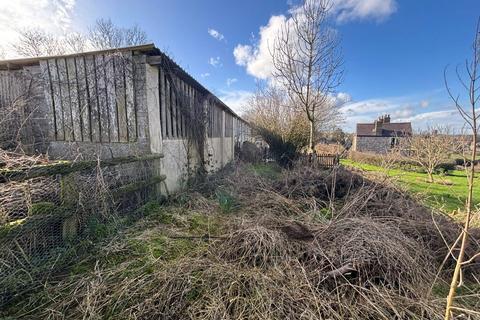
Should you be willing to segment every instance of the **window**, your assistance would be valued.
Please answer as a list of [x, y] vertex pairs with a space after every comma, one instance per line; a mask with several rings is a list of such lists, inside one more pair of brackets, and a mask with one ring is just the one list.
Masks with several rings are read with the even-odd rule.
[[394, 148], [396, 146], [398, 146], [399, 142], [398, 137], [392, 137], [391, 140], [391, 146], [389, 147]]

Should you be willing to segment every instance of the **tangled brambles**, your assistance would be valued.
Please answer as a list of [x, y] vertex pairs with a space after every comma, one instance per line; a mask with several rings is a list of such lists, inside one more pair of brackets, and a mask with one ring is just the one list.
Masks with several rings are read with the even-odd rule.
[[[240, 165], [191, 185], [190, 190], [163, 204], [145, 208], [145, 218], [100, 246], [99, 250], [79, 262], [68, 277], [46, 285], [44, 290], [31, 295], [20, 304], [11, 306], [7, 315], [29, 318], [74, 319], [276, 319], [443, 319], [443, 296], [444, 278], [448, 276], [454, 259], [447, 254], [459, 231], [459, 226], [448, 218], [432, 213], [407, 195], [389, 185], [368, 181], [346, 170], [314, 171], [310, 168], [295, 168], [291, 171], [268, 172], [268, 178], [253, 167]], [[471, 289], [458, 299], [467, 310], [478, 310], [480, 305], [479, 293], [474, 281], [480, 267], [473, 263], [464, 276]], [[218, 190], [230, 196], [236, 207], [227, 212], [219, 201]], [[471, 250], [478, 248], [478, 230], [472, 230]], [[480, 319], [476, 313], [470, 313], [467, 319]]]

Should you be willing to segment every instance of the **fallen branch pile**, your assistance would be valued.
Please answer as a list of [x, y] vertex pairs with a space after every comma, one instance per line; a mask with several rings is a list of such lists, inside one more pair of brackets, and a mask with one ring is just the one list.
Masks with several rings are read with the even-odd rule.
[[[454, 264], [455, 251], [449, 255], [449, 248], [459, 235], [460, 227], [448, 217], [435, 214], [393, 186], [377, 183], [340, 168], [328, 171], [316, 171], [304, 166], [280, 173], [276, 179], [262, 177], [248, 166], [241, 165], [204, 180], [192, 183], [190, 189], [162, 207], [157, 207], [133, 227], [101, 246], [95, 256], [86, 258], [87, 270], [45, 287], [43, 293], [30, 297], [11, 309], [16, 316], [35, 316], [52, 319], [102, 318], [137, 319], [442, 319], [444, 308], [443, 289]], [[480, 310], [480, 262], [477, 258], [463, 276], [469, 290], [458, 296], [458, 302], [465, 307], [464, 316], [469, 319], [480, 319], [475, 310]], [[228, 212], [222, 211], [218, 200], [219, 190], [231, 196], [235, 203]], [[467, 259], [479, 248], [479, 231], [473, 230]]]

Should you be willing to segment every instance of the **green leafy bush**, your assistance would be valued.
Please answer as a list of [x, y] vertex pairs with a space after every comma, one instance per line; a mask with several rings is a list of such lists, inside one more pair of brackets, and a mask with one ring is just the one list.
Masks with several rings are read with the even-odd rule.
[[241, 149], [240, 154], [240, 158], [242, 161], [255, 164], [261, 162], [263, 157], [262, 152], [255, 144], [248, 141], [245, 141], [242, 146]]

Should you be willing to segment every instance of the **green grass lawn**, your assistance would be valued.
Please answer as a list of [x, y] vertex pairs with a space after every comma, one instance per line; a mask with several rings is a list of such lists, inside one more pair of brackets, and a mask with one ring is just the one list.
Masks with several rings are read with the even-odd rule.
[[[457, 212], [459, 208], [463, 208], [466, 199], [467, 185], [466, 173], [463, 171], [453, 171], [445, 176], [434, 175], [435, 183], [427, 183], [428, 174], [406, 171], [399, 169], [386, 169], [382, 167], [373, 165], [356, 162], [348, 159], [341, 159], [342, 165], [358, 168], [366, 171], [381, 172], [385, 173], [410, 191], [421, 196], [427, 206], [439, 209], [445, 213], [449, 213]], [[475, 205], [480, 205], [480, 178], [476, 177], [477, 186], [474, 190], [474, 201]]]

